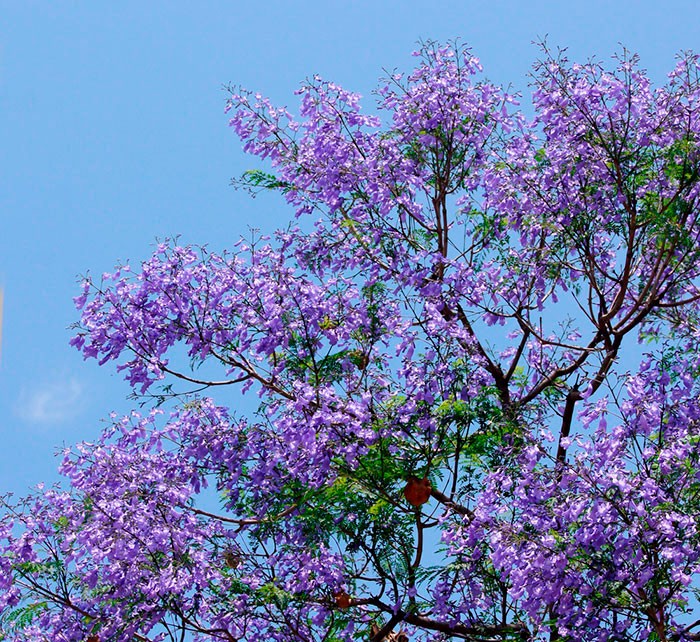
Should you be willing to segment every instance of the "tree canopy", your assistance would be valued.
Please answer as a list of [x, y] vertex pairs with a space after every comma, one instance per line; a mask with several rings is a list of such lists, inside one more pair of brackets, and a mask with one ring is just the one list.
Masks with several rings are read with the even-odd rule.
[[[700, 641], [697, 593], [700, 556], [700, 90], [698, 56], [682, 53], [664, 85], [654, 88], [635, 56], [624, 52], [610, 64], [576, 64], [544, 47], [532, 75], [532, 105], [521, 112], [518, 97], [484, 79], [479, 62], [465, 46], [425, 43], [411, 73], [391, 73], [379, 83], [373, 108], [363, 112], [360, 96], [315, 76], [300, 87], [297, 115], [257, 94], [232, 88], [227, 108], [231, 127], [259, 164], [234, 182], [241, 188], [278, 192], [297, 217], [270, 237], [253, 233], [223, 254], [173, 241], [162, 242], [147, 261], [84, 281], [73, 345], [86, 357], [116, 364], [141, 402], [140, 411], [112, 419], [98, 438], [65, 451], [61, 465], [66, 485], [5, 502], [0, 525], [0, 639], [105, 642], [172, 640], [275, 641], [403, 640], [532, 641]], [[256, 400], [257, 412], [237, 413], [231, 385]]]

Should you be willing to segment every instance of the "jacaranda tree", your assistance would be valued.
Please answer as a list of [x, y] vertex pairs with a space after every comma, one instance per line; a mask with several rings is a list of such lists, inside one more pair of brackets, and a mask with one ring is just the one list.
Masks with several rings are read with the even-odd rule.
[[[597, 63], [575, 64], [545, 49], [533, 73], [533, 107], [520, 113], [516, 97], [481, 78], [479, 62], [462, 46], [423, 45], [411, 74], [392, 73], [378, 87], [376, 109], [362, 112], [359, 96], [316, 77], [300, 88], [298, 116], [256, 94], [233, 90], [228, 103], [231, 127], [260, 165], [236, 181], [244, 189], [277, 191], [297, 215], [296, 223], [270, 237], [254, 236], [221, 255], [173, 241], [160, 244], [149, 261], [85, 281], [74, 344], [86, 357], [115, 363], [146, 407], [124, 418], [114, 417], [99, 439], [66, 451], [60, 468], [68, 483], [5, 506], [0, 528], [1, 630], [6, 640], [115, 642], [169, 640], [267, 641], [428, 640], [700, 641], [696, 594], [700, 572], [700, 92], [698, 57], [684, 53], [664, 85], [654, 89], [635, 57], [624, 53], [607, 68]], [[240, 387], [259, 409], [248, 417], [238, 416], [229, 387]]]

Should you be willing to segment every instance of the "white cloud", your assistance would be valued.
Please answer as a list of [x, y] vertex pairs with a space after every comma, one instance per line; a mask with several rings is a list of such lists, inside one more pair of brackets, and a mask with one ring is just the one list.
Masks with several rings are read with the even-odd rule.
[[26, 388], [20, 393], [17, 414], [26, 421], [41, 424], [50, 424], [59, 423], [75, 416], [82, 407], [84, 386], [74, 377], [37, 385], [32, 388]]

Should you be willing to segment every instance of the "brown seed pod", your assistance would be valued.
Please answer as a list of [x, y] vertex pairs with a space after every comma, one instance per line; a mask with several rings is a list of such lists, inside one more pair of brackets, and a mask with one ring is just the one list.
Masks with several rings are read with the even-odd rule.
[[359, 370], [364, 371], [369, 364], [370, 360], [369, 356], [361, 350], [357, 349], [350, 351], [349, 356], [351, 361]]
[[350, 607], [351, 603], [351, 599], [347, 592], [341, 590], [334, 593], [333, 596], [336, 606], [341, 609], [346, 609]]
[[406, 486], [404, 488], [403, 493], [407, 501], [413, 506], [419, 506], [427, 502], [430, 498], [432, 487], [427, 477], [420, 479], [414, 476], [408, 478]]
[[[409, 642], [408, 635], [402, 630], [397, 633], [393, 632], [389, 633], [388, 636], [384, 637], [380, 642]], [[374, 640], [378, 634], [381, 629], [376, 623], [372, 623], [370, 633], [370, 640]]]
[[227, 567], [234, 569], [237, 568], [241, 565], [242, 561], [240, 554], [230, 549], [224, 550], [223, 557]]

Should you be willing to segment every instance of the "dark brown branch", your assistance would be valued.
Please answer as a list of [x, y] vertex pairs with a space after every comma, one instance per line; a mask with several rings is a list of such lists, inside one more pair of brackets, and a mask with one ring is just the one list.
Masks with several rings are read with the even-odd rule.
[[222, 522], [236, 524], [241, 526], [246, 525], [255, 525], [269, 522], [286, 517], [293, 513], [296, 508], [297, 510], [297, 505], [294, 504], [283, 511], [275, 515], [258, 518], [232, 518], [212, 513], [193, 507], [187, 507], [187, 509], [196, 514], [218, 520]]
[[565, 463], [566, 457], [566, 448], [563, 442], [569, 437], [574, 411], [576, 402], [582, 399], [582, 393], [574, 386], [567, 395], [565, 405], [562, 417], [562, 423], [556, 457], [557, 465], [561, 466]]
[[457, 503], [441, 492], [434, 488], [431, 488], [431, 496], [438, 500], [442, 504], [459, 514], [473, 519], [475, 514], [468, 508]]
[[415, 614], [405, 613], [402, 621], [421, 628], [460, 637], [471, 642], [485, 642], [489, 639], [502, 639], [506, 635], [519, 635], [523, 641], [531, 639], [531, 633], [524, 623], [517, 622], [499, 625], [474, 625], [452, 624], [435, 620]]

